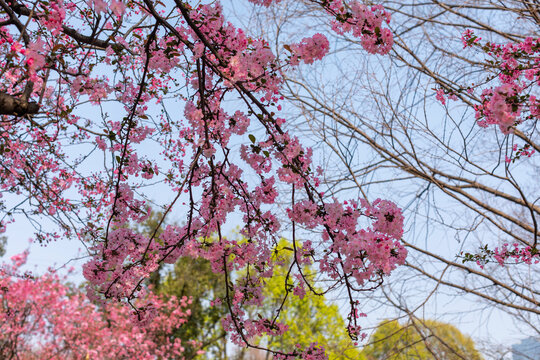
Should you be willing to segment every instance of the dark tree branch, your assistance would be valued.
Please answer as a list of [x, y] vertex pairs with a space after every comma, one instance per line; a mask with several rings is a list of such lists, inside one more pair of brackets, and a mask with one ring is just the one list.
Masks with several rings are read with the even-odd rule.
[[17, 97], [1, 92], [0, 93], [0, 115], [11, 115], [22, 116], [30, 114], [36, 114], [39, 110], [39, 105], [35, 102], [31, 102], [25, 99]]
[[[83, 35], [76, 30], [67, 26], [63, 25], [62, 28], [62, 32], [76, 41], [82, 43], [104, 49], [111, 45], [115, 51], [120, 51], [126, 48], [123, 45], [105, 40], [98, 39], [92, 36]], [[19, 3], [10, 4], [10, 7], [13, 12], [21, 16], [30, 16], [36, 18], [40, 17], [34, 13], [24, 5]]]

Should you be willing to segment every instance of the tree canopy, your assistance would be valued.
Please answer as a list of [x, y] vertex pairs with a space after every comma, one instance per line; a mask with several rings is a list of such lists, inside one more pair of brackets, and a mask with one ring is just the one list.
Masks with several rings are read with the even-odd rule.
[[362, 354], [366, 360], [398, 360], [413, 359], [422, 360], [435, 359], [456, 360], [460, 359], [479, 360], [483, 359], [477, 350], [471, 338], [461, 333], [457, 328], [452, 325], [433, 320], [419, 321], [402, 325], [395, 320], [381, 322], [369, 339], [368, 345], [362, 350]]
[[[81, 242], [87, 259], [81, 270], [87, 282], [87, 301], [131, 313], [139, 326], [149, 326], [160, 313], [144, 299], [152, 283], [158, 292], [193, 292], [196, 297], [193, 326], [178, 330], [181, 336], [214, 340], [222, 336], [218, 329], [201, 335], [195, 323], [218, 319], [232, 344], [267, 353], [275, 359], [325, 360], [328, 356], [315, 323], [309, 340], [293, 343], [286, 331], [301, 331], [287, 314], [310, 314], [314, 308], [333, 316], [336, 311], [321, 297], [344, 293], [347, 314], [344, 333], [352, 342], [362, 338], [363, 313], [370, 296], [410, 318], [443, 288], [481, 300], [512, 315], [522, 327], [539, 332], [538, 265], [540, 261], [538, 217], [538, 136], [540, 60], [539, 9], [528, 0], [429, 1], [291, 0], [138, 0], [0, 0], [0, 236], [15, 223], [31, 226], [37, 243], [72, 240]], [[284, 302], [273, 301], [275, 276], [279, 278], [285, 263]], [[290, 261], [273, 256], [283, 237], [291, 240]], [[218, 296], [225, 314], [205, 305], [208, 295]], [[175, 263], [179, 271], [161, 281], [159, 269]], [[158, 214], [144, 231], [139, 229], [151, 215], [151, 206]], [[201, 273], [200, 287], [184, 273]], [[226, 236], [233, 227], [239, 227], [239, 236]], [[194, 356], [195, 348], [185, 348], [185, 355]], [[172, 214], [182, 221], [166, 224]], [[12, 295], [4, 290], [1, 301]]]
[[[349, 337], [346, 330], [346, 324], [337, 304], [328, 304], [328, 300], [323, 296], [313, 294], [303, 285], [298, 272], [290, 272], [292, 259], [292, 243], [282, 239], [274, 251], [274, 256], [280, 261], [281, 265], [275, 268], [273, 277], [266, 282], [263, 291], [265, 295], [265, 302], [262, 307], [253, 309], [254, 312], [263, 313], [265, 317], [271, 317], [277, 308], [281, 308], [279, 320], [289, 328], [283, 335], [262, 339], [268, 341], [271, 348], [284, 349], [292, 347], [296, 345], [307, 346], [312, 343], [324, 344], [329, 359], [343, 360], [348, 359], [360, 359], [360, 352], [355, 344]], [[309, 278], [315, 277], [315, 271], [307, 266], [303, 275]]]

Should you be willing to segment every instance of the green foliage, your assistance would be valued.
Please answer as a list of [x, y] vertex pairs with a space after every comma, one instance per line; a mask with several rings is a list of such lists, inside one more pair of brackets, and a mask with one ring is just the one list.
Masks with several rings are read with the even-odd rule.
[[[224, 297], [224, 291], [222, 275], [212, 273], [210, 262], [202, 258], [194, 259], [190, 257], [181, 257], [170, 272], [169, 270], [163, 278], [163, 268], [161, 264], [158, 270], [151, 274], [148, 283], [156, 293], [167, 296], [175, 296], [179, 298], [185, 296], [193, 298], [190, 307], [191, 314], [183, 325], [175, 330], [172, 336], [181, 339], [185, 350], [183, 355], [186, 359], [205, 358], [213, 359], [221, 358], [225, 351], [225, 334], [219, 322], [227, 310], [222, 306], [210, 306], [210, 302], [217, 297]], [[162, 213], [152, 212], [149, 218], [138, 227], [138, 231], [151, 237], [162, 218]], [[201, 342], [205, 355], [197, 355], [197, 349], [190, 345], [190, 341]], [[166, 224], [162, 224], [156, 232], [156, 238], [158, 238]]]
[[[174, 336], [179, 338], [186, 342], [190, 340], [196, 340], [202, 343], [203, 350], [207, 353], [204, 357], [213, 359], [220, 358], [225, 352], [225, 333], [222, 328], [220, 320], [226, 314], [225, 306], [210, 306], [210, 302], [217, 297], [224, 297], [224, 291], [222, 275], [213, 273], [209, 261], [202, 259], [195, 259], [183, 256], [175, 265], [173, 271], [166, 276], [156, 289], [158, 293], [166, 295], [174, 295], [178, 297], [187, 296], [194, 299], [190, 307], [191, 314], [187, 322], [175, 332]], [[194, 357], [193, 350], [187, 347], [185, 355], [188, 359]]]
[[5, 253], [5, 249], [7, 241], [7, 237], [3, 236], [0, 236], [0, 257], [4, 255]]
[[[163, 213], [151, 211], [150, 215], [147, 220], [142, 223], [138, 224], [136, 230], [140, 233], [144, 235], [149, 237], [153, 236], [155, 231], [155, 239], [159, 239], [160, 234], [162, 233], [163, 229], [168, 224], [162, 224], [158, 227], [163, 216]], [[148, 285], [151, 285], [154, 289], [158, 288], [161, 281], [161, 275], [163, 264], [160, 264], [158, 269], [150, 275], [150, 277], [147, 282]]]
[[363, 349], [362, 354], [366, 360], [428, 360], [433, 358], [448, 360], [482, 360], [481, 356], [475, 348], [474, 343], [471, 338], [461, 333], [457, 328], [452, 325], [432, 320], [427, 320], [422, 323], [418, 322], [402, 325], [397, 320], [381, 322], [375, 332], [371, 337], [367, 346]]
[[[345, 322], [336, 304], [328, 305], [324, 297], [310, 293], [306, 288], [306, 295], [301, 299], [290, 291], [287, 297], [287, 302], [282, 310], [278, 321], [289, 326], [289, 330], [282, 336], [272, 338], [269, 344], [270, 348], [283, 350], [292, 348], [296, 343], [306, 347], [314, 341], [324, 345], [329, 358], [338, 360], [353, 359], [358, 360], [362, 359], [359, 351], [354, 345], [348, 336]], [[266, 298], [264, 306], [268, 316], [278, 308], [286, 293], [286, 287], [292, 288], [293, 279], [291, 275], [286, 283], [287, 273], [292, 260], [291, 244], [282, 239], [276, 253], [285, 265], [275, 267], [274, 276], [267, 281], [264, 291]], [[304, 266], [303, 272], [308, 277], [314, 276], [313, 271]]]
[[[207, 260], [182, 257], [164, 277], [161, 275], [162, 269], [151, 275], [149, 282], [157, 293], [165, 295], [187, 296], [192, 298], [191, 315], [186, 323], [174, 331], [173, 336], [181, 338], [186, 348], [184, 355], [187, 359], [196, 358], [218, 359], [226, 358], [226, 339], [220, 320], [227, 312], [224, 305], [210, 307], [210, 301], [219, 298], [224, 298], [225, 292], [222, 275], [213, 273], [210, 264]], [[329, 359], [345, 360], [349, 359], [362, 360], [361, 355], [347, 335], [345, 322], [336, 304], [328, 305], [324, 297], [311, 294], [308, 292], [303, 300], [289, 292], [287, 303], [281, 313], [279, 321], [289, 326], [289, 331], [281, 337], [273, 337], [269, 344], [270, 348], [283, 350], [289, 349], [296, 344], [307, 347], [311, 342], [325, 343]], [[292, 259], [291, 245], [284, 240], [279, 245], [276, 254], [284, 264], [275, 268], [273, 277], [267, 281], [263, 292], [266, 298], [263, 308], [256, 310], [271, 318], [285, 295], [285, 278]], [[153, 213], [150, 217], [138, 230], [147, 235], [151, 235], [158, 224], [162, 214]], [[189, 340], [196, 340], [202, 343], [206, 354], [201, 356], [196, 354], [196, 350], [188, 345]], [[313, 276], [312, 272], [308, 267], [304, 273], [308, 276]], [[236, 356], [241, 359], [246, 351], [240, 351]], [[268, 343], [268, 339], [260, 339], [260, 342]], [[157, 236], [162, 232], [159, 228]], [[291, 277], [288, 284], [292, 284]]]

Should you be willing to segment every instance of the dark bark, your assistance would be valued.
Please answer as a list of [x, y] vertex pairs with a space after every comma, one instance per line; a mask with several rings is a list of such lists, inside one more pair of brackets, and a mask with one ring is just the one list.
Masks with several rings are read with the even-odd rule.
[[35, 102], [29, 102], [28, 100], [10, 95], [5, 93], [0, 92], [0, 115], [10, 115], [23, 116], [29, 114], [36, 114], [39, 110], [39, 105]]

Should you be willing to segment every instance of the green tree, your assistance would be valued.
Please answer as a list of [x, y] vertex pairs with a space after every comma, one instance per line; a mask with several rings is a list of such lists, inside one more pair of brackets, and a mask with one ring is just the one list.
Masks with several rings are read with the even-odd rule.
[[[326, 352], [330, 359], [342, 360], [349, 359], [362, 360], [360, 352], [354, 345], [347, 334], [345, 321], [340, 313], [337, 304], [328, 304], [324, 296], [312, 294], [306, 288], [306, 295], [301, 299], [292, 293], [294, 270], [287, 281], [287, 275], [292, 258], [291, 244], [282, 239], [274, 253], [282, 259], [284, 265], [275, 267], [274, 274], [266, 283], [264, 291], [266, 297], [264, 308], [269, 318], [278, 309], [286, 294], [288, 288], [287, 302], [280, 314], [278, 321], [287, 325], [289, 329], [284, 335], [272, 338], [269, 344], [272, 349], [280, 350], [291, 349], [296, 344], [306, 347], [313, 342], [325, 345]], [[315, 273], [308, 267], [303, 266], [303, 272], [305, 276], [310, 277]], [[268, 341], [268, 339], [261, 339], [261, 341]]]
[[0, 257], [4, 255], [5, 253], [5, 249], [7, 242], [7, 237], [3, 236], [0, 236]]
[[478, 352], [472, 339], [462, 333], [452, 325], [432, 320], [427, 320], [423, 322], [417, 321], [403, 325], [395, 320], [381, 322], [371, 337], [367, 346], [363, 349], [362, 354], [366, 360], [426, 360], [430, 359], [451, 360], [481, 360], [482, 356]]
[[[222, 275], [213, 273], [209, 261], [201, 258], [181, 257], [174, 265], [172, 269], [164, 269], [164, 265], [160, 264], [158, 270], [151, 274], [148, 283], [155, 293], [166, 296], [175, 296], [179, 298], [184, 296], [191, 297], [192, 302], [189, 308], [191, 313], [186, 322], [174, 331], [172, 336], [181, 339], [185, 348], [184, 355], [186, 359], [204, 358], [213, 359], [226, 359], [226, 337], [220, 321], [226, 311], [225, 306], [211, 306], [210, 302], [216, 298], [224, 296], [224, 291]], [[158, 229], [158, 225], [164, 214], [157, 212], [152, 212], [148, 219], [136, 229], [140, 232], [150, 237], [157, 227], [156, 238], [161, 234], [162, 230], [168, 224], [162, 224]], [[196, 341], [202, 344], [205, 354], [200, 355], [196, 352], [202, 347], [194, 347], [189, 344], [190, 341]]]
[[[344, 360], [349, 359], [363, 359], [359, 351], [348, 337], [346, 330], [346, 325], [337, 305], [328, 305], [324, 297], [308, 293], [301, 299], [291, 292], [292, 278], [289, 279], [289, 285], [285, 285], [286, 277], [292, 259], [289, 242], [282, 240], [276, 249], [275, 256], [282, 260], [284, 265], [275, 267], [274, 276], [266, 282], [264, 293], [266, 298], [263, 310], [269, 318], [278, 307], [286, 293], [285, 286], [289, 287], [288, 301], [278, 320], [288, 325], [290, 329], [283, 336], [273, 339], [269, 344], [271, 348], [278, 350], [289, 349], [297, 343], [306, 348], [313, 342], [324, 344], [330, 359]], [[151, 275], [149, 282], [158, 294], [192, 297], [191, 314], [187, 322], [175, 331], [173, 336], [181, 338], [186, 345], [188, 340], [196, 340], [202, 343], [202, 348], [206, 351], [205, 355], [197, 356], [196, 350], [188, 345], [184, 354], [187, 359], [194, 358], [227, 359], [226, 335], [221, 326], [221, 318], [228, 312], [225, 306], [210, 306], [210, 302], [216, 298], [224, 298], [225, 292], [222, 275], [213, 273], [208, 260], [183, 257], [175, 264], [173, 269], [162, 276], [163, 268]], [[155, 229], [161, 216], [153, 213], [139, 229], [143, 233]], [[254, 356], [246, 349], [241, 349], [236, 355], [236, 359], [248, 359]], [[308, 267], [304, 267], [304, 275], [313, 277], [313, 271]], [[268, 358], [269, 354], [265, 353], [263, 357]], [[260, 339], [261, 343], [269, 339]]]
[[[164, 277], [155, 290], [159, 294], [191, 297], [193, 301], [190, 307], [191, 314], [187, 321], [173, 334], [184, 341], [189, 340], [195, 340], [202, 343], [202, 349], [207, 353], [200, 358], [226, 359], [226, 334], [222, 328], [220, 319], [226, 314], [226, 309], [223, 305], [211, 306], [211, 301], [218, 297], [224, 297], [223, 279], [221, 275], [213, 273], [209, 261], [204, 259], [195, 259], [188, 257], [182, 257], [174, 266], [173, 270]], [[188, 348], [184, 354], [188, 359], [197, 357], [193, 348]]]

